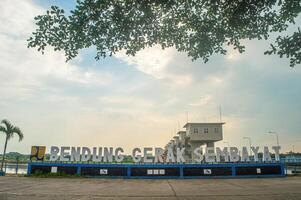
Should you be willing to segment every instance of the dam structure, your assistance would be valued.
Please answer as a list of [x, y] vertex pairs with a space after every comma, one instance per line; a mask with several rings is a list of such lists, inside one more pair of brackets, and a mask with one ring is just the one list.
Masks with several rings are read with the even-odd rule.
[[186, 130], [180, 131], [178, 131], [177, 136], [174, 136], [165, 147], [165, 152], [169, 148], [174, 148], [172, 149], [181, 148], [185, 148], [185, 158], [189, 163], [193, 163], [195, 159], [195, 154], [193, 154], [194, 150], [199, 147], [203, 146], [210, 147], [214, 147], [216, 142], [223, 140], [223, 129], [224, 122], [211, 122], [209, 123], [186, 123], [183, 128], [187, 129]]
[[[60, 147], [52, 146], [50, 152], [50, 158], [56, 157], [47, 161], [44, 158], [46, 146], [32, 146], [31, 160], [28, 164], [28, 175], [37, 174], [44, 174], [55, 173], [73, 175], [77, 175], [87, 177], [112, 178], [143, 179], [190, 179], [215, 178], [247, 178], [270, 177], [281, 177], [285, 176], [284, 167], [284, 163], [276, 159], [272, 160], [268, 149], [264, 148], [259, 151], [268, 159], [259, 159], [250, 160], [251, 155], [240, 153], [236, 147], [231, 147], [229, 151], [225, 148], [229, 154], [224, 151], [214, 151], [220, 147], [215, 147], [215, 143], [223, 140], [223, 130], [224, 122], [198, 123], [192, 123], [188, 122], [183, 126], [184, 130], [178, 131], [165, 146], [164, 148], [153, 148], [147, 147], [143, 148], [133, 148], [132, 160], [122, 161], [121, 157], [129, 157], [123, 154], [123, 149], [119, 147], [115, 149], [115, 154], [113, 155], [113, 148], [101, 148], [75, 147]], [[94, 154], [98, 150], [103, 150], [103, 155], [99, 154], [99, 158], [93, 160]], [[206, 157], [209, 154], [214, 155], [215, 159], [208, 161]], [[145, 162], [148, 160], [155, 160], [160, 157], [162, 162]], [[199, 150], [202, 152], [205, 146], [206, 151], [199, 154], [194, 153]], [[106, 158], [109, 154], [111, 159], [100, 159], [101, 157]], [[206, 158], [198, 162], [195, 162], [202, 157]], [[79, 160], [70, 159], [75, 156]], [[182, 156], [179, 162], [178, 155]], [[243, 147], [242, 152], [248, 148]], [[217, 159], [224, 156], [224, 159]], [[236, 148], [236, 152], [231, 151]], [[230, 157], [230, 160], [226, 160], [226, 158]], [[280, 147], [275, 149], [279, 151]], [[77, 153], [73, 153], [76, 149]], [[234, 152], [235, 158], [233, 156]]]

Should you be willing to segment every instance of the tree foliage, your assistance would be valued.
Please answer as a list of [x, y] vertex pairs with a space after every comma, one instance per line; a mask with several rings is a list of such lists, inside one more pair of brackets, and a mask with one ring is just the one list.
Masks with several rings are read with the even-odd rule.
[[14, 135], [14, 134], [18, 135], [20, 142], [24, 137], [24, 136], [20, 128], [11, 124], [8, 120], [5, 119], [1, 121], [0, 126], [0, 133], [4, 133], [6, 136], [4, 148], [2, 159], [0, 171], [4, 170], [3, 169], [4, 163], [6, 152], [7, 144], [9, 139], [10, 140]]
[[[52, 46], [56, 50], [64, 51], [67, 60], [76, 57], [81, 49], [95, 46], [97, 51], [96, 59], [112, 55], [121, 50], [125, 50], [127, 55], [135, 55], [140, 49], [160, 44], [162, 48], [173, 47], [182, 52], [186, 52], [193, 60], [200, 58], [207, 62], [211, 54], [226, 54], [226, 47], [231, 45], [241, 53], [245, 51], [245, 46], [240, 42], [245, 39], [268, 39], [270, 34], [274, 32], [279, 33], [287, 31], [288, 27], [293, 24], [301, 9], [301, 0], [78, 0], [76, 7], [70, 14], [66, 14], [64, 10], [56, 6], [52, 6], [45, 14], [35, 17], [37, 28], [28, 40], [28, 47], [36, 47], [43, 53], [47, 45]], [[301, 32], [297, 30], [291, 36], [279, 36], [275, 42], [265, 54], [276, 54], [290, 58], [290, 65], [294, 66], [301, 61]]]
[[1, 124], [4, 124], [2, 125], [0, 125], [0, 132], [4, 133], [5, 135], [6, 133], [6, 137], [8, 140], [12, 138], [14, 134], [17, 134], [19, 138], [19, 140], [20, 142], [23, 138], [24, 137], [22, 132], [20, 128], [11, 124], [8, 120], [5, 119], [1, 121]]

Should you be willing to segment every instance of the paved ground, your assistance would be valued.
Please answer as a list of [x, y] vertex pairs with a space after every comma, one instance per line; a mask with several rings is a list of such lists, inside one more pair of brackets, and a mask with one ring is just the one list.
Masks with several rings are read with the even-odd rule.
[[93, 199], [94, 200], [114, 199], [135, 200], [149, 199], [160, 200], [189, 199], [193, 200], [200, 199], [207, 199], [222, 200], [227, 199], [236, 200], [245, 199], [243, 200], [260, 199], [268, 200], [271, 199], [275, 200], [290, 199], [301, 199], [301, 177], [280, 178], [266, 179], [222, 179], [200, 180], [142, 180], [102, 179], [90, 179], [84, 178], [80, 179], [46, 178], [7, 177], [0, 177], [0, 200], [20, 199], [25, 200], [59, 200], [63, 199], [70, 200], [78, 199], [83, 200]]

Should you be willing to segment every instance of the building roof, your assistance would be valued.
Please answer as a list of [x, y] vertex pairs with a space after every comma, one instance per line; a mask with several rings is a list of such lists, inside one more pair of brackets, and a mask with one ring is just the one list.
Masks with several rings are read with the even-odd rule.
[[183, 128], [185, 128], [190, 125], [208, 125], [217, 124], [221, 124], [222, 125], [226, 123], [224, 122], [207, 122], [205, 123], [186, 123]]
[[178, 131], [177, 134], [180, 135], [182, 133], [186, 133], [186, 131]]

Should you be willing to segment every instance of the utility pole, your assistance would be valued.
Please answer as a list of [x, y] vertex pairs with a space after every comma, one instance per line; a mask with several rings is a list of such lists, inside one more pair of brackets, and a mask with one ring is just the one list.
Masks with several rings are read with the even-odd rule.
[[189, 114], [187, 110], [186, 112], [186, 120], [187, 124], [189, 120]]
[[19, 166], [18, 167], [19, 163], [19, 156], [17, 156], [16, 159], [16, 174], [18, 174], [18, 170]]
[[222, 121], [222, 116], [221, 105], [219, 105], [219, 117], [221, 123]]

